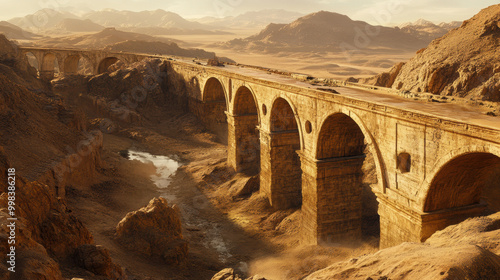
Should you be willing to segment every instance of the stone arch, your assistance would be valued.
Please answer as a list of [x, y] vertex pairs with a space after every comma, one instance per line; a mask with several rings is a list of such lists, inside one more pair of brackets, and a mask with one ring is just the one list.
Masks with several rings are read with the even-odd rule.
[[99, 63], [97, 71], [97, 74], [101, 74], [107, 72], [109, 67], [116, 63], [120, 61], [120, 59], [116, 57], [107, 57], [103, 59], [99, 62]]
[[33, 74], [36, 76], [38, 76], [40, 69], [40, 63], [37, 57], [31, 52], [27, 52], [23, 55], [25, 55], [26, 61], [27, 61], [28, 71], [32, 71], [34, 70]]
[[[429, 217], [423, 220], [422, 227], [421, 239], [425, 240], [435, 232], [451, 225], [459, 223], [468, 218], [494, 213], [500, 211], [500, 154], [497, 149], [485, 147], [477, 147], [475, 148], [463, 148], [451, 153], [439, 161], [432, 173], [424, 183], [425, 189], [419, 197], [424, 215]], [[457, 151], [465, 151], [463, 154]]]
[[213, 101], [222, 102], [222, 101], [226, 102], [226, 93], [223, 86], [222, 82], [218, 79], [214, 77], [211, 77], [205, 82], [204, 87], [202, 93], [202, 98], [203, 102], [215, 102]]
[[368, 148], [369, 144], [375, 146], [371, 135], [366, 135], [366, 129], [351, 117], [351, 112], [337, 112], [326, 117], [322, 123], [317, 137], [316, 154], [316, 162], [319, 184], [316, 196], [318, 200], [318, 226], [322, 229], [321, 238], [328, 240], [339, 238], [359, 238], [364, 235], [371, 236], [380, 236], [380, 218], [378, 214], [378, 204], [376, 194], [377, 190], [373, 190], [371, 185], [379, 184], [380, 179], [377, 164], [379, 158], [376, 147]]
[[198, 104], [197, 108], [192, 108], [197, 113], [195, 113], [203, 122], [207, 127], [217, 135], [220, 142], [227, 144], [228, 138], [228, 124], [226, 112], [228, 107], [226, 100], [226, 96], [224, 88], [221, 82], [217, 78], [211, 77], [206, 82], [203, 89], [201, 99], [202, 97], [201, 104]]
[[277, 209], [296, 208], [302, 206], [302, 173], [300, 157], [297, 151], [302, 150], [301, 139], [301, 128], [298, 119], [291, 103], [283, 97], [278, 97], [273, 102], [270, 112], [270, 126], [269, 145], [262, 145], [261, 150], [268, 149], [262, 156], [270, 157], [264, 162], [270, 162], [270, 168], [261, 169], [261, 185], [263, 180], [271, 180], [267, 185], [269, 186], [270, 200], [273, 207]]
[[41, 68], [40, 72], [42, 77], [45, 79], [52, 79], [57, 74], [59, 74], [59, 65], [58, 60], [55, 54], [51, 53], [47, 53], [43, 56]]
[[64, 61], [64, 74], [66, 74], [73, 75], [78, 73], [78, 66], [80, 58], [80, 56], [78, 55], [70, 55], [66, 57]]
[[94, 75], [94, 70], [95, 68], [92, 62], [92, 59], [88, 57], [89, 56], [82, 54], [78, 62], [77, 73], [81, 75]]
[[337, 114], [330, 115], [322, 124], [318, 137], [316, 156], [316, 160], [325, 160], [331, 158], [348, 157], [364, 155], [365, 143], [365, 138], [361, 129], [354, 120], [347, 115], [342, 113], [335, 113]]
[[481, 193], [492, 173], [499, 170], [500, 164], [500, 158], [494, 154], [481, 152], [469, 153], [460, 155], [452, 159], [442, 166], [433, 178], [430, 184], [423, 207], [423, 212], [430, 212], [479, 204], [481, 199]]
[[259, 114], [257, 98], [251, 89], [247, 86], [240, 86], [236, 92], [233, 103], [233, 108], [232, 113], [235, 115], [257, 115], [260, 121], [260, 114]]
[[[383, 158], [380, 150], [372, 134], [367, 127], [361, 118], [357, 114], [346, 108], [342, 108], [338, 113], [344, 114], [350, 117], [357, 125], [363, 134], [364, 136], [366, 147], [370, 154], [373, 158], [373, 163], [375, 164], [377, 181], [376, 186], [375, 192], [385, 193], [385, 190], [387, 186], [387, 175], [385, 166]], [[331, 114], [327, 114], [322, 115], [322, 120], [319, 127], [321, 128]]]
[[270, 117], [270, 132], [276, 132], [295, 131], [299, 132], [299, 127], [298, 122], [296, 118], [295, 113], [289, 101], [282, 97], [277, 97], [273, 102]]
[[473, 145], [459, 148], [452, 151], [447, 154], [439, 159], [433, 166], [430, 170], [430, 173], [427, 174], [426, 178], [421, 184], [419, 188], [419, 192], [417, 196], [417, 203], [421, 206], [420, 210], [425, 213], [425, 205], [434, 180], [438, 174], [445, 166], [448, 163], [455, 159], [468, 154], [491, 154], [500, 157], [500, 148], [489, 146], [481, 146]]
[[241, 86], [236, 92], [234, 97], [232, 114], [233, 122], [233, 128], [229, 131], [234, 134], [229, 137], [234, 140], [229, 143], [231, 145], [235, 145], [234, 152], [236, 154], [229, 156], [234, 156], [236, 162], [232, 165], [236, 167], [237, 171], [244, 171], [251, 174], [257, 174], [260, 170], [260, 133], [258, 129], [260, 123], [258, 105], [256, 98], [252, 91], [247, 86]]

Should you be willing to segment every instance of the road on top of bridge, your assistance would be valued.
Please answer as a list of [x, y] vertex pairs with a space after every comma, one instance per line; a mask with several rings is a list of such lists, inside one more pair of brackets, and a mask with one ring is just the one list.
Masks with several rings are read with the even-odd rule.
[[[309, 89], [333, 89], [343, 96], [348, 98], [372, 102], [376, 104], [387, 106], [450, 120], [489, 128], [496, 130], [500, 130], [500, 117], [486, 115], [487, 112], [492, 110], [484, 106], [471, 105], [454, 102], [431, 102], [423, 100], [416, 100], [397, 95], [392, 91], [381, 89], [377, 90], [351, 86], [342, 86], [338, 87], [313, 85], [287, 76], [272, 73], [262, 70], [255, 69], [243, 66], [225, 65], [224, 68], [217, 69], [228, 72], [251, 77], [262, 80]], [[194, 64], [192, 61], [178, 59], [178, 61], [185, 63]]]

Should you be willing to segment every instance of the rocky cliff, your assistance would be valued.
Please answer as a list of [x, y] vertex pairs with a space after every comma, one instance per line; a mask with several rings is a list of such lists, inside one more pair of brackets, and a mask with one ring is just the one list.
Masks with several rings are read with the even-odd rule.
[[371, 80], [372, 84], [408, 91], [419, 92], [428, 92], [441, 95], [450, 95], [490, 101], [500, 101], [500, 62], [498, 54], [498, 47], [500, 43], [500, 5], [495, 5], [487, 8], [462, 24], [460, 28], [452, 30], [442, 37], [433, 41], [428, 47], [417, 52], [416, 56], [402, 66], [399, 71], [394, 71], [390, 74], [383, 73], [392, 77], [387, 79], [378, 77]]
[[[23, 64], [17, 59], [17, 47], [0, 35], [0, 214], [1, 218], [0, 237], [0, 279], [63, 279], [60, 265], [71, 266], [80, 247], [94, 242], [92, 235], [78, 218], [72, 214], [65, 201], [65, 187], [70, 184], [87, 184], [92, 180], [100, 163], [100, 150], [102, 146], [102, 132], [85, 133], [85, 117], [78, 114], [69, 106], [65, 105], [60, 96], [54, 95], [50, 87], [16, 66]], [[15, 252], [15, 277], [10, 278], [7, 260], [13, 247]], [[9, 244], [8, 239], [13, 235], [7, 226], [9, 217], [15, 217], [16, 244]], [[15, 188], [7, 189], [7, 170], [11, 168], [15, 168]], [[110, 273], [119, 275], [118, 279], [124, 275], [120, 267], [114, 266]], [[15, 204], [9, 203], [15, 196]], [[113, 264], [109, 258], [107, 266]]]

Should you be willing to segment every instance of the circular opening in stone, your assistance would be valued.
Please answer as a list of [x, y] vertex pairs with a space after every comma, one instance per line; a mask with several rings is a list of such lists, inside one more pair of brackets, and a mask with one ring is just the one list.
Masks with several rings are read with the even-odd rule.
[[312, 125], [310, 121], [306, 121], [305, 125], [305, 129], [308, 134], [312, 132]]
[[267, 108], [265, 104], [264, 105], [263, 103], [262, 108], [263, 115], [266, 115], [267, 113]]

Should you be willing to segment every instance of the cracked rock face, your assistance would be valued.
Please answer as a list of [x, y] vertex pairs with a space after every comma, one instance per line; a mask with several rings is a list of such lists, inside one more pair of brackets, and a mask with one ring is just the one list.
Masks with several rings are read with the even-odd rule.
[[118, 224], [116, 230], [116, 239], [126, 248], [132, 251], [157, 259], [161, 260], [168, 264], [180, 265], [186, 261], [188, 250], [188, 243], [183, 239], [180, 216], [177, 210], [173, 207], [168, 206], [167, 201], [163, 198], [154, 198], [147, 206], [133, 212], [128, 213]]
[[500, 101], [500, 62], [498, 58], [498, 47], [500, 43], [500, 5], [495, 5], [483, 10], [468, 21], [464, 22], [460, 28], [452, 30], [444, 36], [435, 40], [426, 48], [416, 53], [418, 54], [402, 67], [394, 80], [388, 78], [386, 83], [380, 85], [415, 92], [429, 92], [435, 94], [475, 98], [492, 101]]

